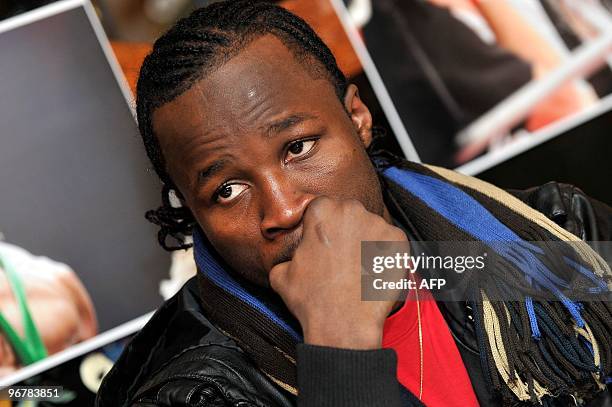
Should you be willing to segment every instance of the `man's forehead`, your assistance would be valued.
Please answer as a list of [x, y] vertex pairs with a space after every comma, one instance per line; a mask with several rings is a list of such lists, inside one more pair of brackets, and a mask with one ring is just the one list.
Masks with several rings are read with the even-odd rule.
[[309, 107], [316, 108], [325, 96], [337, 100], [334, 87], [326, 77], [314, 78], [311, 70], [302, 65], [309, 62], [297, 60], [292, 52], [277, 38], [268, 35], [256, 39], [236, 55], [202, 79], [196, 82], [191, 88], [171, 102], [159, 108], [154, 112], [153, 121], [156, 133], [177, 133], [190, 132], [196, 129], [200, 131], [212, 131], [238, 125], [247, 127], [260, 126], [265, 117], [280, 113], [284, 110], [308, 111]]

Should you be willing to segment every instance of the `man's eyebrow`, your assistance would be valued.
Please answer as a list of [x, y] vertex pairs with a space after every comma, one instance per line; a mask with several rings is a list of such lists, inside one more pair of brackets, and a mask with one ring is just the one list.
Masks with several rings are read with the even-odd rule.
[[317, 119], [318, 116], [308, 113], [297, 113], [291, 115], [287, 117], [274, 122], [268, 125], [266, 132], [269, 137], [273, 136], [283, 131], [304, 121], [308, 120]]
[[197, 180], [199, 184], [203, 184], [210, 180], [213, 176], [221, 171], [226, 165], [230, 161], [226, 158], [221, 159], [214, 162], [209, 166], [208, 166], [203, 170], [198, 172]]

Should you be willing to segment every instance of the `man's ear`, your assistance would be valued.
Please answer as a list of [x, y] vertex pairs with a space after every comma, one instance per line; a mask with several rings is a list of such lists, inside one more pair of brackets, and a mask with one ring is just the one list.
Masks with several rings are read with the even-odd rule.
[[372, 139], [372, 117], [370, 112], [359, 96], [357, 85], [351, 84], [347, 88], [344, 98], [344, 106], [350, 117], [354, 127], [365, 148], [370, 146]]

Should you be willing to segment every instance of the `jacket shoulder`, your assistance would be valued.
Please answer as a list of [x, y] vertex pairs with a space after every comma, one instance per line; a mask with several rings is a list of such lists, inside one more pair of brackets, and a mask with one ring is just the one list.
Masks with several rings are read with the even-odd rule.
[[523, 190], [508, 190], [508, 191], [564, 228], [578, 237], [586, 241], [612, 241], [612, 208], [604, 203], [590, 197], [577, 187], [569, 184], [550, 182], [543, 185]]
[[249, 406], [289, 406], [293, 404], [259, 372], [255, 366], [249, 362], [244, 354], [234, 348], [216, 344], [204, 344], [187, 348], [163, 366], [144, 383], [140, 387], [128, 405], [141, 407], [150, 406]]
[[143, 328], [128, 344], [100, 386], [96, 400], [96, 407], [137, 406], [141, 407], [160, 406], [277, 406], [293, 405], [286, 398], [291, 396], [271, 384], [249, 359], [235, 342], [219, 330], [206, 318], [200, 305], [196, 276], [185, 284], [179, 292], [160, 307]]

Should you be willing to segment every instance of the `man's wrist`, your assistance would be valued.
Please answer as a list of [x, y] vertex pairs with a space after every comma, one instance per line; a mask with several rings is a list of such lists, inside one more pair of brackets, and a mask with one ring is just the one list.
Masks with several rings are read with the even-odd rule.
[[337, 330], [330, 331], [314, 328], [304, 332], [304, 344], [329, 347], [344, 349], [363, 350], [373, 350], [382, 348], [382, 329], [374, 327], [370, 328], [355, 327], [349, 331]]

